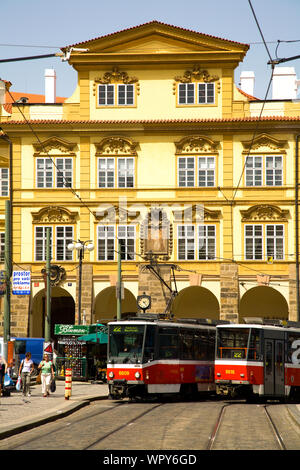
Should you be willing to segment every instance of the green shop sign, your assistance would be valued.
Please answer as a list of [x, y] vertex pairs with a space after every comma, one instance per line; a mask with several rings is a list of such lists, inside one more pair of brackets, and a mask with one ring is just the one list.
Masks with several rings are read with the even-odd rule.
[[[97, 325], [77, 325], [61, 324], [57, 324], [55, 325], [54, 334], [57, 335], [77, 335], [79, 336], [96, 332]], [[100, 326], [99, 324], [99, 328], [100, 330]]]

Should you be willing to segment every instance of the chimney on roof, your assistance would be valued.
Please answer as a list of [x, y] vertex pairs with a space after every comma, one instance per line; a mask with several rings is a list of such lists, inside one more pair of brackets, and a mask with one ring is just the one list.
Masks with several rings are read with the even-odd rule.
[[245, 71], [241, 73], [240, 78], [240, 86], [241, 90], [249, 95], [254, 96], [254, 89], [255, 75], [253, 71]]
[[285, 67], [275, 66], [273, 76], [272, 95], [272, 99], [296, 99], [297, 97], [298, 88], [300, 84], [300, 80], [297, 80], [296, 73], [294, 67]]
[[45, 69], [45, 103], [55, 103], [56, 101], [56, 73], [54, 69]]

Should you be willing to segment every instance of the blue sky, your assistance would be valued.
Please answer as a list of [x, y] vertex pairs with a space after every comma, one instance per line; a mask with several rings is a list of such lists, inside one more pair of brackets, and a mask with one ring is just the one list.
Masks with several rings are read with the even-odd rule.
[[[241, 71], [254, 70], [256, 78], [254, 95], [260, 98], [264, 98], [271, 71], [268, 61], [269, 57], [264, 46], [248, 0], [216, 0], [212, 1], [202, 0], [152, 0], [148, 1], [134, 0], [115, 0], [111, 2], [105, 2], [101, 0], [20, 0], [6, 1], [2, 0], [1, 12], [6, 21], [1, 21], [0, 38], [0, 58], [11, 58], [59, 52], [60, 47], [80, 42], [151, 21], [155, 20], [227, 39], [250, 44], [250, 49], [243, 62], [236, 70], [236, 84], [238, 84]], [[300, 9], [300, 0], [251, 0], [252, 5], [269, 49], [272, 59], [276, 57], [275, 51], [280, 39], [277, 56], [283, 58], [300, 55], [300, 31], [299, 27]], [[64, 63], [58, 58], [0, 64], [0, 77], [13, 83], [11, 90], [30, 93], [44, 93], [44, 69], [55, 68], [57, 76], [57, 96], [70, 96], [76, 87], [77, 74], [68, 63]], [[300, 58], [282, 65], [295, 67], [298, 79], [300, 77]], [[299, 42], [281, 42], [299, 40]]]

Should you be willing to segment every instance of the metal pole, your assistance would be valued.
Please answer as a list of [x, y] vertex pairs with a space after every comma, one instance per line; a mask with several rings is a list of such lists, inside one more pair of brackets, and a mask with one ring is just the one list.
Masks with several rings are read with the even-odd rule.
[[10, 205], [10, 201], [6, 199], [5, 204], [5, 257], [4, 262], [5, 270], [6, 286], [4, 300], [4, 349], [5, 347], [4, 355], [7, 360], [7, 343], [10, 339], [10, 328], [11, 306], [11, 253], [10, 232], [11, 228], [10, 219], [11, 210]]
[[47, 281], [46, 292], [46, 306], [45, 329], [45, 340], [46, 342], [50, 342], [51, 336], [51, 293], [50, 274], [51, 264], [50, 266], [51, 258], [51, 252], [50, 248], [51, 244], [50, 232], [50, 228], [46, 228], [46, 277]]
[[79, 251], [79, 278], [78, 297], [78, 323], [80, 326], [81, 322], [81, 300], [82, 282], [82, 266], [83, 254], [84, 246], [82, 245]]
[[121, 319], [122, 299], [122, 284], [121, 257], [121, 244], [119, 239], [118, 242], [118, 283], [117, 302], [117, 321], [120, 321]]
[[300, 309], [299, 278], [299, 206], [298, 208], [299, 200], [298, 202], [299, 194], [299, 153], [298, 148], [300, 135], [297, 135], [296, 138], [295, 161], [295, 220], [295, 238], [296, 266], [296, 293], [297, 315], [297, 321], [300, 321]]

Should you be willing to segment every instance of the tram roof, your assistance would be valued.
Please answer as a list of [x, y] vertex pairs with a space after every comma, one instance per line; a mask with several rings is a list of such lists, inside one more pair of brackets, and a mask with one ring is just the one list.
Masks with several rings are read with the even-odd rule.
[[227, 324], [217, 325], [217, 328], [247, 328], [270, 329], [291, 331], [295, 331], [300, 332], [300, 322], [278, 321], [273, 323], [270, 321], [264, 322], [256, 321], [254, 318], [253, 321], [248, 321], [244, 323], [233, 323]]

